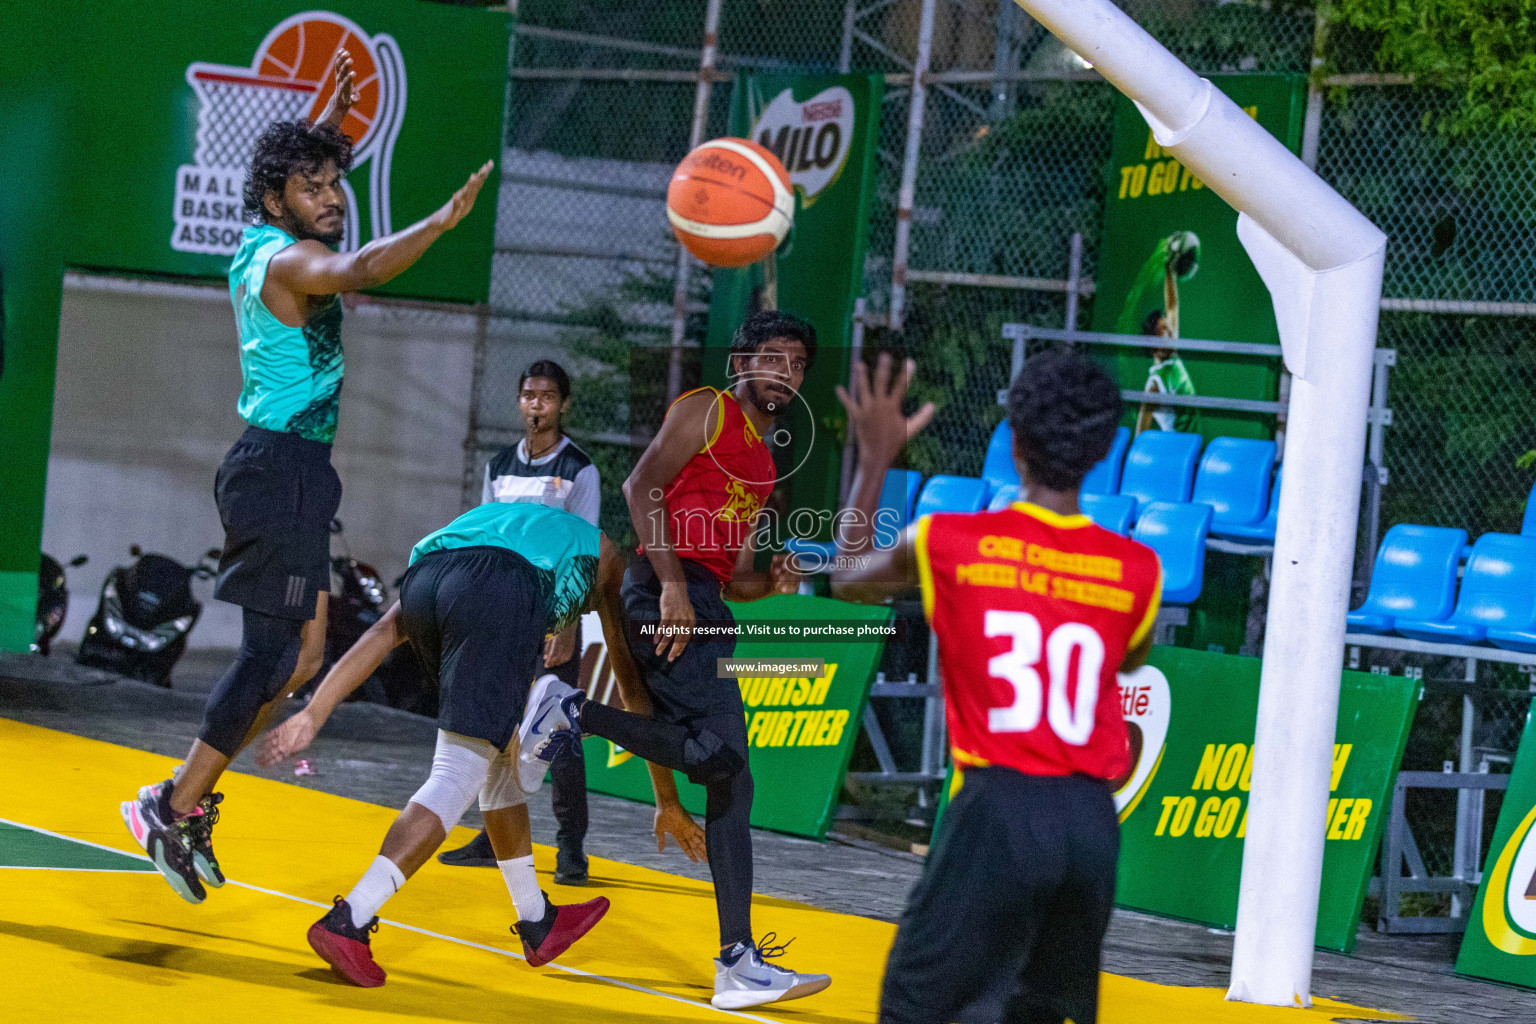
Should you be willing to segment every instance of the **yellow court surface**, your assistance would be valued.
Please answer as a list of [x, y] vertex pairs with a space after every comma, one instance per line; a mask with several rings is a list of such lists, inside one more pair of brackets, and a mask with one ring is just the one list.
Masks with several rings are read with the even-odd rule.
[[[427, 865], [387, 906], [373, 949], [390, 978], [382, 989], [360, 990], [334, 977], [306, 945], [304, 931], [371, 861], [396, 810], [231, 772], [219, 784], [226, 797], [215, 839], [229, 883], [198, 907], [183, 902], [147, 865], [119, 819], [118, 804], [143, 784], [167, 778], [175, 762], [169, 758], [0, 719], [0, 770], [9, 781], [0, 802], [0, 958], [6, 967], [0, 1021], [156, 1021], [185, 1017], [230, 1023], [287, 1021], [629, 1022], [763, 1020], [826, 1023], [875, 1021], [881, 971], [895, 928], [885, 923], [759, 896], [754, 905], [757, 930], [795, 938], [793, 964], [833, 975], [832, 988], [805, 1000], [742, 1013], [710, 1007], [716, 919], [708, 884], [594, 857], [588, 889], [545, 888], [564, 903], [605, 894], [614, 906], [597, 928], [553, 966], [530, 969], [518, 955], [510, 902], [498, 872]], [[1101, 1020], [1113, 1024], [1259, 1024], [1392, 1016], [1320, 1000], [1311, 1011], [1227, 1004], [1217, 989], [1179, 988], [1105, 975]], [[553, 849], [535, 851], [541, 875], [553, 869]]]

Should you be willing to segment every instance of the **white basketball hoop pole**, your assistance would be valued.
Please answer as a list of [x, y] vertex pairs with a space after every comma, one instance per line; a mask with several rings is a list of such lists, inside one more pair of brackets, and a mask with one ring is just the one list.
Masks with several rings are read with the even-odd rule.
[[1285, 453], [1288, 470], [1280, 504], [1229, 999], [1280, 1005], [1308, 1004], [1344, 634], [1363, 466], [1368, 399], [1386, 236], [1220, 91], [1201, 79], [1108, 0], [1016, 0], [1029, 12], [1138, 105], [1160, 143], [1240, 212], [1237, 232], [1272, 294], [1286, 366], [1293, 375]]

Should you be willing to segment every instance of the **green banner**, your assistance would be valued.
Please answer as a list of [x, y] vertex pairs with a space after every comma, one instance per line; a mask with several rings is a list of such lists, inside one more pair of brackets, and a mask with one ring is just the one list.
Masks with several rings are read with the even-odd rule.
[[[869, 210], [873, 198], [883, 77], [878, 75], [743, 75], [733, 91], [730, 131], [775, 151], [790, 173], [798, 204], [793, 230], [775, 255], [748, 268], [715, 271], [704, 361], [704, 382], [721, 387], [726, 386], [727, 352], [732, 333], [751, 310], [771, 306], [806, 319], [817, 329], [819, 354], [803, 385], [802, 400], [782, 422], [793, 442], [780, 458], [780, 478], [792, 488], [791, 507], [833, 511], [837, 508], [845, 421], [833, 388], [846, 381], [853, 306], [862, 289]], [[822, 524], [821, 537], [830, 537], [830, 524]]]
[[[884, 646], [883, 640], [857, 639], [857, 634], [887, 628], [892, 616], [888, 608], [854, 605], [825, 598], [786, 595], [730, 606], [742, 633], [734, 654], [735, 659], [822, 659], [825, 668], [818, 677], [753, 677], [719, 680], [721, 686], [740, 685], [746, 712], [750, 761], [755, 787], [751, 822], [754, 826], [819, 839], [823, 837], [834, 815], [867, 698]], [[652, 803], [651, 783], [644, 762], [606, 740], [588, 736], [584, 742], [589, 790]], [[620, 706], [596, 615], [589, 614], [583, 624], [582, 686], [597, 699]], [[704, 813], [705, 790], [676, 775], [683, 804], [692, 814]], [[817, 629], [840, 638], [795, 640], [795, 632]], [[763, 638], [747, 638], [756, 629]]]
[[[0, 479], [0, 649], [24, 650], [32, 638], [63, 274], [66, 267], [222, 280], [237, 232], [243, 168], [256, 134], [272, 119], [307, 115], [325, 95], [324, 66], [337, 45], [346, 45], [356, 61], [361, 98], [347, 129], [357, 137], [357, 166], [348, 177], [354, 245], [431, 213], [486, 159], [498, 155], [510, 19], [503, 13], [407, 0], [336, 0], [320, 10], [273, 0], [219, 6], [176, 0], [147, 4], [56, 3], [7, 6], [5, 25], [6, 60], [0, 62], [0, 175], [11, 186], [0, 191], [0, 275], [4, 280], [4, 375], [0, 379], [0, 448], [6, 459]], [[390, 294], [453, 301], [482, 301], [487, 294], [495, 214], [495, 189], [489, 189], [476, 211], [410, 270], [381, 290]]]
[[[1227, 928], [1235, 926], [1260, 678], [1260, 659], [1156, 646], [1147, 666], [1121, 679], [1123, 709], [1130, 727], [1135, 765], [1115, 795], [1123, 826], [1116, 902], [1124, 906]], [[1320, 947], [1350, 951], [1416, 703], [1417, 684], [1406, 678], [1345, 671], [1342, 677], [1316, 941]]]
[[1529, 716], [1503, 800], [1484, 872], [1456, 963], [1456, 972], [1536, 989], [1536, 713]]
[[[1176, 337], [1279, 344], [1270, 295], [1236, 236], [1237, 212], [1152, 139], [1147, 123], [1130, 99], [1117, 95], [1111, 162], [1091, 326], [1096, 331], [1131, 334], [1159, 333], [1149, 319], [1161, 311], [1164, 331]], [[1166, 350], [1101, 350], [1126, 388], [1244, 399], [1275, 400], [1281, 361], [1271, 358], [1177, 352], [1176, 342]], [[1293, 151], [1299, 151], [1307, 84], [1302, 75], [1213, 75], [1211, 81]], [[1201, 432], [1207, 436], [1272, 437], [1273, 420], [1252, 415], [1165, 406], [1130, 410], [1127, 425]]]

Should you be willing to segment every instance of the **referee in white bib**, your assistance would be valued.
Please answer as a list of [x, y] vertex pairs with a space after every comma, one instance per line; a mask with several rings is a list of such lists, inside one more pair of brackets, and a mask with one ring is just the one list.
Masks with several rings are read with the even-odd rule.
[[[599, 471], [586, 454], [561, 430], [561, 421], [570, 404], [571, 384], [566, 371], [552, 360], [537, 360], [524, 371], [519, 380], [518, 403], [527, 434], [522, 441], [497, 453], [486, 466], [481, 502], [529, 502], [559, 507], [597, 525], [600, 507]], [[557, 757], [551, 768], [553, 809], [558, 825], [555, 883], [581, 885], [587, 880], [587, 859], [582, 846], [589, 825], [585, 765], [577, 752]], [[546, 642], [543, 666], [570, 685], [578, 687], [579, 651], [579, 622]], [[438, 855], [443, 864], [463, 866], [496, 866], [496, 859], [483, 829], [468, 845]]]

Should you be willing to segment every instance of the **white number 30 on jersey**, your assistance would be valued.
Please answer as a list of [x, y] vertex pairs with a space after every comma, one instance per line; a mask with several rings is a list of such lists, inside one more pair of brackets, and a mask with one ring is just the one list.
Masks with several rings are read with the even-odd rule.
[[[1013, 705], [989, 709], [988, 728], [993, 733], [1030, 732], [1039, 725], [1043, 711], [1054, 733], [1065, 743], [1077, 747], [1087, 744], [1093, 730], [1105, 652], [1102, 637], [1088, 625], [1072, 622], [1059, 625], [1042, 644], [1042, 629], [1037, 617], [1024, 612], [987, 610], [984, 625], [986, 637], [1011, 637], [1011, 649], [988, 660], [988, 673], [1009, 682], [1015, 691]], [[1043, 649], [1049, 681], [1048, 689], [1038, 671]], [[1080, 651], [1074, 680], [1070, 680], [1073, 650]], [[1075, 681], [1075, 696], [1069, 701], [1068, 685]]]

